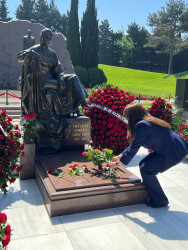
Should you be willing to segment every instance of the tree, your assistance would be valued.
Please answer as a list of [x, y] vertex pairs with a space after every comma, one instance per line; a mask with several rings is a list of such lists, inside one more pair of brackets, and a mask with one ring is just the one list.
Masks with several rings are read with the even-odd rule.
[[160, 50], [157, 51], [160, 53], [169, 53], [169, 58], [168, 75], [172, 74], [173, 58], [174, 54], [179, 53], [184, 46], [184, 42], [181, 38], [181, 33], [188, 31], [188, 24], [187, 20], [188, 20], [187, 16], [188, 10], [187, 4], [182, 0], [170, 0], [166, 5], [166, 7], [162, 7], [160, 11], [157, 11], [157, 13], [149, 14], [148, 19], [148, 23], [150, 27], [153, 27], [152, 34], [149, 38], [149, 43], [147, 44], [155, 48], [160, 45]]
[[21, 3], [16, 10], [16, 13], [15, 14], [17, 19], [28, 20], [32, 22], [34, 19], [34, 8], [35, 0], [22, 0]]
[[70, 12], [68, 18], [66, 34], [67, 40], [67, 50], [69, 51], [73, 66], [80, 66], [81, 64], [81, 50], [80, 37], [79, 28], [78, 9], [78, 0], [71, 0], [71, 5]]
[[87, 5], [86, 10], [83, 14], [83, 17], [81, 23], [81, 38], [82, 58], [82, 66], [86, 68], [92, 67], [96, 67], [98, 66], [99, 56], [99, 33], [98, 28], [97, 11], [95, 7], [95, 0], [87, 0]]
[[132, 39], [128, 38], [127, 36], [123, 35], [121, 39], [116, 42], [116, 44], [120, 47], [121, 51], [121, 53], [120, 62], [121, 66], [126, 67], [128, 66], [133, 54], [134, 49], [135, 49]]
[[46, 0], [39, 0], [35, 3], [34, 8], [34, 14], [35, 18], [34, 22], [39, 23], [43, 25], [48, 28], [50, 28], [50, 21], [51, 23], [50, 17], [51, 19], [50, 13], [50, 9], [48, 4]]
[[102, 64], [110, 65], [111, 63], [111, 50], [113, 41], [112, 40], [112, 36], [113, 32], [107, 19], [101, 22], [101, 25], [99, 25], [99, 62]]
[[0, 3], [0, 21], [7, 22], [11, 20], [13, 18], [8, 17], [8, 14], [9, 12], [6, 4], [6, 0], [1, 0]]

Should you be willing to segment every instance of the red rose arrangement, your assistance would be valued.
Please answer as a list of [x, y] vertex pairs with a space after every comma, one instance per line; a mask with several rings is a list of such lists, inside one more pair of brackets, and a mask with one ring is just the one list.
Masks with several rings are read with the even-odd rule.
[[[104, 111], [94, 107], [95, 108], [85, 108], [84, 115], [90, 117], [91, 125], [92, 147], [101, 150], [105, 148], [112, 149], [115, 154], [118, 154], [124, 150], [128, 146], [127, 137], [127, 125], [112, 115]], [[123, 111], [127, 104], [128, 104], [134, 100], [134, 97], [127, 92], [124, 92], [124, 90], [118, 90], [118, 88], [110, 87], [106, 87], [102, 89], [99, 89], [92, 93], [88, 100], [88, 104], [92, 104], [92, 103], [107, 107], [122, 115]]]
[[165, 121], [170, 124], [172, 121], [172, 106], [170, 104], [166, 103], [164, 99], [159, 97], [159, 98], [156, 99], [152, 104], [149, 110], [149, 113], [153, 116], [157, 118], [159, 118]]
[[24, 119], [22, 123], [21, 124], [23, 128], [24, 142], [27, 143], [32, 142], [34, 138], [34, 133], [36, 128], [37, 122], [36, 117], [37, 119], [37, 114], [33, 113], [35, 114], [25, 114], [23, 117]]
[[24, 147], [24, 145], [20, 143], [19, 139], [20, 141], [21, 134], [20, 134], [18, 125], [13, 125], [12, 122], [12, 118], [8, 116], [7, 117], [6, 110], [2, 109], [0, 113], [0, 123], [1, 125], [8, 135], [10, 139], [17, 151], [17, 154], [13, 156], [10, 153], [9, 144], [8, 146], [7, 141], [1, 130], [0, 131], [0, 189], [6, 194], [7, 190], [8, 183], [13, 183], [16, 179], [14, 176], [14, 171], [18, 172], [23, 168], [19, 164], [18, 160], [20, 156], [23, 156], [23, 153], [21, 151]]
[[74, 165], [69, 167], [68, 173], [72, 175], [73, 176], [80, 176], [84, 174], [84, 173], [88, 173], [88, 170], [87, 165], [84, 164], [81, 168], [78, 164], [74, 164]]
[[188, 142], [188, 124], [182, 123], [181, 123], [179, 127], [179, 135]]
[[[0, 249], [4, 250], [8, 249], [5, 247], [7, 247], [10, 241], [11, 235], [11, 227], [8, 223], [7, 225], [7, 217], [5, 213], [0, 212]], [[1, 245], [2, 243], [2, 247]]]

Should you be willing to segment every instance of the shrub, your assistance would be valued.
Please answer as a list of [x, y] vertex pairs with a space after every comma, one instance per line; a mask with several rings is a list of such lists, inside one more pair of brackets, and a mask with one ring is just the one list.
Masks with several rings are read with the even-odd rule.
[[107, 81], [106, 75], [105, 74], [102, 69], [96, 68], [98, 67], [94, 67], [92, 68], [88, 68], [87, 71], [88, 75], [89, 87], [94, 87], [92, 86], [103, 84], [101, 83], [106, 83]]
[[7, 216], [4, 212], [3, 214], [0, 210], [0, 249], [5, 250], [6, 250], [8, 245], [10, 241], [11, 236], [11, 232], [12, 230], [10, 225], [8, 224], [7, 223]]
[[74, 69], [75, 73], [78, 77], [83, 85], [86, 87], [88, 87], [89, 83], [88, 85], [88, 75], [87, 70], [83, 67], [79, 66], [75, 66]]
[[[127, 125], [107, 112], [94, 107], [91, 109], [85, 108], [85, 115], [90, 117], [91, 122], [91, 126], [92, 146], [97, 149], [101, 150], [107, 148], [113, 150], [114, 154], [118, 154], [122, 152], [128, 145], [127, 138]], [[99, 89], [92, 94], [89, 98], [88, 104], [92, 104], [93, 103], [105, 106], [110, 108], [116, 112], [122, 115], [124, 110], [125, 106], [134, 100], [133, 96], [129, 95], [129, 93], [122, 90], [118, 90], [118, 88], [108, 87], [110, 88]]]

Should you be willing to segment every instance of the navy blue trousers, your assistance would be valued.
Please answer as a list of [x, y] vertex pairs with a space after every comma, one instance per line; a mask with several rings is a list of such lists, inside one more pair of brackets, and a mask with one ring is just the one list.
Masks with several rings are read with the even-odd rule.
[[148, 197], [151, 202], [155, 205], [163, 205], [169, 202], [164, 192], [161, 187], [159, 182], [156, 176], [160, 171], [161, 169], [160, 165], [161, 166], [164, 164], [165, 158], [162, 156], [155, 153], [150, 153], [150, 154], [141, 160], [139, 164], [141, 176], [142, 176], [143, 182], [145, 186], [148, 193]]

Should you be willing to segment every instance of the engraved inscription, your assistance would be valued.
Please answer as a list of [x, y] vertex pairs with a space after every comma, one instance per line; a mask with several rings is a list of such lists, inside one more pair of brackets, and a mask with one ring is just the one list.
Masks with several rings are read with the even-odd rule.
[[83, 141], [88, 140], [88, 139], [90, 136], [90, 126], [89, 128], [88, 124], [76, 124], [74, 125], [73, 126], [73, 134], [72, 134], [74, 142], [75, 141]]

